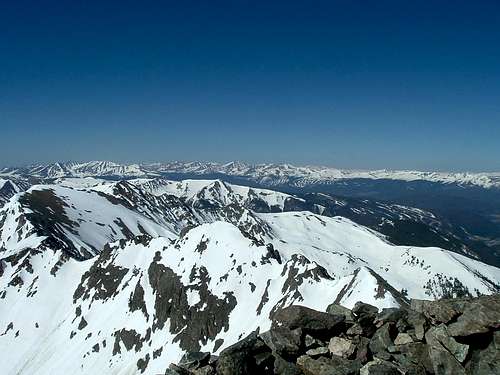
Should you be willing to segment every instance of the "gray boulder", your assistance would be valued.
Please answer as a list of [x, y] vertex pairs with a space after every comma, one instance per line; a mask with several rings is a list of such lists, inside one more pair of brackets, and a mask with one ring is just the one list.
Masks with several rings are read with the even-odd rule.
[[433, 368], [433, 372], [437, 375], [464, 375], [466, 374], [465, 370], [452, 354], [440, 345], [428, 345], [429, 355]]
[[351, 340], [339, 337], [333, 337], [330, 341], [328, 347], [329, 350], [332, 355], [341, 356], [339, 357], [348, 358], [354, 354], [356, 347]]
[[398, 367], [390, 362], [378, 359], [374, 359], [373, 361], [369, 362], [363, 366], [360, 370], [360, 375], [399, 375], [402, 373], [398, 369]]
[[303, 373], [302, 372], [298, 366], [294, 363], [292, 363], [278, 356], [277, 355], [274, 364], [274, 374], [289, 375], [300, 375]]
[[272, 316], [272, 327], [283, 327], [292, 330], [300, 327], [305, 333], [309, 333], [314, 336], [316, 335], [332, 337], [343, 331], [345, 327], [344, 323], [345, 319], [345, 315], [334, 315], [317, 311], [303, 306], [293, 305], [280, 310]]
[[331, 358], [322, 357], [317, 359], [314, 359], [308, 356], [302, 356], [297, 359], [297, 366], [302, 370], [305, 375], [354, 375], [358, 373], [361, 367], [360, 361], [352, 361], [340, 357], [334, 356]]
[[441, 300], [437, 301], [419, 300], [415, 299], [411, 301], [411, 309], [421, 313], [425, 316], [432, 321], [436, 323], [448, 323], [456, 317], [461, 314], [463, 307], [459, 302], [451, 300]]
[[252, 355], [260, 344], [257, 336], [257, 332], [253, 332], [242, 340], [231, 346], [223, 350], [218, 358], [216, 370], [218, 375], [237, 375], [253, 373], [256, 371], [256, 365], [254, 357]]
[[330, 351], [329, 348], [325, 347], [319, 347], [315, 348], [307, 350], [305, 354], [313, 358], [319, 357], [320, 356], [324, 356], [331, 352]]
[[413, 341], [412, 337], [407, 333], [399, 333], [395, 339], [394, 341], [394, 345], [402, 345], [410, 343], [414, 342]]
[[500, 295], [494, 295], [492, 296], [483, 296], [479, 298], [472, 303], [465, 305], [462, 315], [457, 318], [456, 322], [451, 323], [448, 328], [448, 332], [453, 336], [459, 336], [463, 337], [495, 330], [500, 328]]
[[426, 341], [428, 345], [439, 347], [440, 344], [450, 352], [459, 362], [463, 362], [468, 354], [469, 346], [458, 342], [452, 337], [451, 338], [446, 327], [443, 323], [442, 325], [435, 327], [430, 328], [425, 335]]
[[289, 357], [298, 356], [299, 352], [301, 348], [301, 341], [302, 331], [299, 327], [293, 330], [283, 327], [276, 327], [261, 334], [260, 337], [269, 348], [275, 353], [283, 357]]
[[206, 352], [189, 352], [184, 354], [179, 363], [177, 364], [181, 367], [187, 369], [195, 369], [203, 366], [208, 365], [210, 358], [210, 353]]
[[353, 306], [352, 312], [356, 317], [367, 316], [373, 317], [375, 319], [376, 316], [378, 312], [378, 308], [374, 306], [361, 302], [357, 302], [354, 307]]
[[423, 340], [426, 330], [428, 326], [428, 323], [425, 317], [422, 313], [416, 311], [410, 310], [408, 312], [405, 320], [410, 327], [412, 327], [414, 335], [416, 340]]
[[345, 307], [335, 303], [331, 303], [327, 308], [327, 313], [335, 315], [344, 315], [347, 322], [348, 321], [353, 321], [354, 317], [351, 310]]
[[369, 347], [373, 354], [377, 354], [387, 351], [387, 348], [393, 345], [393, 341], [391, 335], [393, 325], [390, 323], [386, 323], [376, 331], [370, 341]]
[[473, 351], [470, 360], [467, 365], [466, 369], [469, 374], [480, 375], [500, 375], [500, 331], [496, 331], [493, 336], [493, 340], [491, 342], [486, 348]]

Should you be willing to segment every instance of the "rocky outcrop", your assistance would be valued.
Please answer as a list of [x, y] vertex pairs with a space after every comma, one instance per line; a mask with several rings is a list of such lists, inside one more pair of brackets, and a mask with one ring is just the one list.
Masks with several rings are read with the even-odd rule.
[[348, 375], [400, 374], [417, 375], [434, 374], [439, 375], [472, 374], [485, 375], [500, 374], [500, 294], [469, 299], [456, 299], [433, 301], [413, 300], [410, 307], [383, 309], [379, 311], [376, 307], [359, 302], [350, 310], [330, 304], [327, 312], [320, 312], [301, 306], [292, 306], [279, 310], [272, 316], [273, 322], [270, 330], [262, 333], [254, 332], [244, 339], [222, 351], [218, 357], [207, 353], [187, 353], [177, 366], [172, 364], [165, 374], [195, 375], [208, 374], [233, 375], [244, 374], [325, 375], [329, 374]]

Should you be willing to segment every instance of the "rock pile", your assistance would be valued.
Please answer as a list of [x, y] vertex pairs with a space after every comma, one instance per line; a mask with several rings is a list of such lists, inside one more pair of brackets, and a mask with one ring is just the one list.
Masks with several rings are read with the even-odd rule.
[[218, 357], [207, 353], [187, 353], [177, 365], [172, 364], [165, 374], [174, 375], [208, 375], [273, 374], [296, 375], [349, 375], [353, 374], [370, 375], [472, 374], [485, 375], [500, 374], [500, 295], [467, 299], [455, 299], [435, 301], [413, 300], [410, 308], [390, 308], [379, 311], [376, 307], [359, 302], [350, 310], [335, 304], [330, 305], [326, 312], [320, 312], [301, 306], [291, 306], [278, 311], [272, 318], [271, 330], [263, 333], [254, 332], [244, 339], [222, 351]]

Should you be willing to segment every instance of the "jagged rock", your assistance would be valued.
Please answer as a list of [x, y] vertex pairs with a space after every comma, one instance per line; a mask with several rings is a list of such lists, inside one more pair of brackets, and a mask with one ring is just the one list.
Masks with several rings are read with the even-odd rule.
[[325, 347], [318, 347], [316, 348], [307, 350], [306, 353], [306, 355], [311, 356], [309, 357], [315, 358], [319, 356], [325, 355], [329, 353], [330, 352], [329, 348]]
[[191, 375], [191, 373], [190, 371], [183, 368], [172, 363], [173, 364], [170, 364], [168, 369], [167, 370], [166, 374], [169, 375]]
[[389, 346], [393, 345], [393, 341], [391, 337], [391, 323], [386, 323], [376, 331], [370, 341], [369, 347], [373, 354], [379, 354], [386, 351]]
[[393, 364], [389, 362], [383, 360], [377, 359], [372, 360], [374, 361], [369, 362], [363, 366], [360, 370], [360, 375], [400, 375], [400, 372], [397, 367]]
[[[462, 299], [457, 302], [447, 301], [443, 303], [460, 313], [447, 323], [435, 323], [452, 315], [446, 307], [430, 307], [424, 302], [418, 307], [426, 311], [428, 318], [422, 313], [412, 310], [384, 309], [377, 316], [371, 305], [357, 304], [359, 314], [354, 316], [357, 321], [346, 331], [345, 315], [339, 316], [294, 306], [279, 311], [274, 315], [271, 330], [259, 335], [255, 332], [222, 352], [216, 363], [210, 362], [214, 358], [206, 353], [190, 353], [184, 356], [179, 366], [170, 366], [171, 374], [184, 375], [214, 375], [216, 367], [217, 375], [258, 374], [310, 375], [349, 374], [375, 375], [380, 374], [429, 375], [500, 374], [500, 331], [495, 329], [500, 322], [493, 321], [496, 313], [490, 309], [496, 303], [486, 304], [489, 299], [482, 298], [472, 300]], [[487, 331], [453, 337], [449, 329], [466, 317], [465, 321], [474, 328], [481, 327]], [[473, 311], [478, 314], [478, 322], [468, 322]], [[372, 335], [366, 336], [367, 329], [376, 329]], [[328, 348], [324, 342], [330, 334]], [[374, 324], [383, 324], [377, 329]]]
[[480, 333], [485, 333], [491, 330], [500, 328], [500, 295], [494, 295], [490, 296], [483, 296], [475, 300], [474, 303], [469, 303], [464, 306], [463, 314], [459, 316], [455, 322], [449, 325], [448, 330], [451, 336], [467, 336]]
[[178, 366], [187, 369], [194, 369], [202, 367], [208, 364], [210, 359], [210, 353], [206, 352], [189, 352], [184, 354], [180, 361], [179, 360]]
[[251, 372], [254, 368], [254, 364], [250, 361], [248, 355], [239, 351], [234, 353], [226, 353], [225, 355], [221, 355], [217, 363], [217, 373], [221, 375], [232, 375], [247, 374]]
[[496, 331], [493, 336], [493, 339], [489, 345], [485, 348], [483, 348], [473, 351], [470, 360], [466, 366], [466, 369], [469, 374], [480, 375], [500, 375], [500, 331]]
[[353, 338], [353, 342], [356, 346], [356, 355], [355, 359], [359, 361], [363, 364], [364, 364], [369, 361], [371, 353], [370, 354], [369, 346], [370, 340], [367, 338], [362, 336], [358, 336]]
[[193, 375], [215, 375], [216, 373], [216, 372], [213, 367], [212, 367], [208, 365], [197, 369], [196, 368], [193, 372], [192, 370]]
[[275, 327], [268, 331], [261, 334], [260, 337], [264, 342], [273, 352], [281, 356], [286, 357], [297, 356], [299, 352], [301, 345], [301, 340], [302, 332], [301, 328], [297, 328], [293, 330], [283, 327]]
[[432, 364], [434, 373], [437, 375], [464, 375], [466, 374], [465, 370], [451, 353], [448, 352], [443, 346], [439, 345], [429, 345], [428, 348], [429, 352], [429, 356]]
[[344, 358], [348, 358], [352, 356], [356, 349], [355, 345], [353, 344], [351, 340], [346, 339], [339, 337], [334, 337], [330, 340], [328, 348], [330, 352], [334, 355], [339, 356]]
[[411, 309], [421, 313], [428, 318], [437, 323], [448, 323], [456, 317], [461, 314], [461, 310], [456, 303], [449, 303], [447, 300], [433, 301], [412, 299], [411, 302]]
[[424, 368], [424, 373], [426, 369], [430, 374], [433, 370], [433, 369], [428, 352], [428, 347], [426, 344], [419, 342], [416, 342], [407, 344], [394, 346], [389, 347], [388, 350], [396, 361], [401, 367], [406, 368], [412, 368], [419, 364]]
[[364, 334], [365, 331], [361, 325], [356, 323], [352, 326], [346, 331], [346, 334], [350, 336], [355, 336]]
[[333, 336], [341, 332], [344, 328], [345, 315], [334, 315], [317, 311], [303, 306], [293, 305], [280, 310], [272, 316], [272, 327], [284, 327], [292, 330], [300, 327], [305, 333], [310, 333], [314, 335], [327, 336]]
[[407, 357], [403, 355], [394, 355], [393, 357], [399, 368], [400, 372], [406, 375], [426, 375], [429, 373], [433, 373], [432, 367], [430, 367], [430, 371], [427, 371], [425, 365], [418, 363], [414, 363]]
[[410, 310], [411, 311], [408, 311], [405, 321], [414, 329], [415, 338], [418, 340], [422, 340], [424, 337], [426, 328], [428, 324], [426, 319], [424, 315], [423, 314], [416, 311]]
[[395, 339], [394, 341], [394, 345], [402, 345], [406, 344], [414, 342], [413, 341], [413, 340], [409, 334], [405, 333], [399, 333]]
[[274, 362], [274, 374], [287, 375], [300, 375], [303, 373], [302, 372], [298, 366], [294, 363], [289, 362], [285, 360], [279, 356], [276, 356], [276, 358]]
[[222, 375], [236, 375], [252, 373], [256, 368], [255, 360], [252, 356], [256, 346], [258, 346], [258, 339], [256, 331], [252, 333], [242, 340], [231, 346], [225, 349], [221, 352], [217, 362], [217, 374]]
[[375, 318], [378, 312], [378, 308], [374, 306], [361, 302], [357, 302], [354, 307], [353, 306], [352, 312], [356, 317], [367, 316], [373, 316], [373, 318]]
[[335, 315], [344, 315], [346, 319], [346, 321], [353, 321], [354, 317], [352, 311], [349, 309], [336, 303], [331, 303], [327, 308], [327, 313]]
[[323, 346], [324, 344], [322, 341], [315, 338], [308, 334], [306, 334], [304, 338], [304, 344], [307, 349], [316, 347]]
[[439, 347], [439, 343], [450, 352], [459, 362], [463, 362], [468, 354], [469, 346], [465, 344], [458, 343], [454, 338], [450, 337], [447, 328], [443, 323], [439, 326], [430, 328], [425, 335], [426, 341], [428, 345], [435, 346]]
[[209, 363], [211, 365], [216, 365], [216, 363], [218, 360], [219, 356], [215, 355], [212, 354], [210, 358]]
[[254, 357], [255, 363], [258, 368], [263, 369], [268, 368], [266, 367], [272, 368], [272, 367], [274, 363], [274, 358], [271, 352], [261, 352], [261, 353], [257, 353]]
[[321, 357], [317, 359], [314, 359], [308, 356], [302, 356], [297, 359], [297, 366], [302, 370], [305, 375], [329, 375], [333, 374], [338, 375], [353, 375], [358, 373], [361, 366], [360, 361], [354, 361], [335, 356], [331, 358]]
[[[357, 325], [361, 328], [362, 332], [360, 334], [370, 337], [373, 335], [377, 328], [374, 323], [377, 315], [378, 309], [371, 305], [359, 302], [355, 304], [353, 309], [353, 313], [355, 317], [356, 324], [352, 328]], [[355, 327], [355, 332], [359, 332], [359, 327]], [[350, 334], [354, 333], [350, 330]]]
[[375, 324], [382, 325], [385, 323], [390, 322], [396, 323], [407, 316], [407, 311], [399, 308], [385, 308], [376, 316], [375, 320]]

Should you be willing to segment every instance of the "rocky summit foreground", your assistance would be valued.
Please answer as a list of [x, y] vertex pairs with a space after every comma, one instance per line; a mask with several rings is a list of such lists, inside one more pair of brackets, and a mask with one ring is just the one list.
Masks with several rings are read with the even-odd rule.
[[217, 356], [202, 352], [187, 353], [178, 364], [171, 364], [165, 375], [203, 375], [214, 374], [227, 375], [250, 374], [319, 375], [387, 375], [407, 374], [411, 375], [440, 374], [458, 375], [462, 374], [487, 375], [500, 374], [500, 294], [469, 299], [450, 299], [435, 301], [412, 300], [410, 308], [386, 308], [379, 311], [376, 307], [359, 302], [351, 310], [336, 304], [330, 305], [324, 313], [303, 306], [293, 305], [280, 310], [273, 315], [271, 330], [260, 333], [256, 331], [224, 350]]

